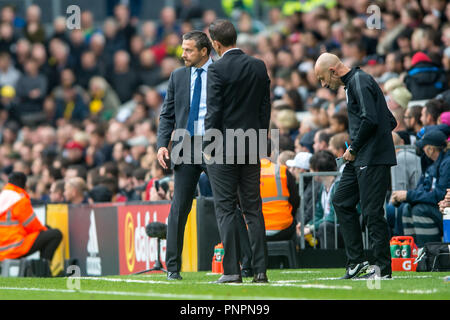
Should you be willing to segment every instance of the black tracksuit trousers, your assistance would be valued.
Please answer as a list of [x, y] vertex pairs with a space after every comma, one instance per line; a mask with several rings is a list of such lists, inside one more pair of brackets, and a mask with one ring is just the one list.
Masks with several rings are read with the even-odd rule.
[[384, 213], [384, 204], [389, 185], [390, 177], [390, 166], [384, 165], [360, 167], [348, 162], [345, 167], [337, 189], [333, 199], [333, 204], [343, 238], [348, 261], [348, 265], [357, 264], [366, 260], [364, 256], [360, 218], [356, 208], [360, 200], [363, 218], [363, 220], [368, 229], [370, 247], [373, 251], [373, 255], [375, 259], [375, 264], [380, 268], [381, 276], [391, 274], [391, 262], [389, 240], [388, 225]]

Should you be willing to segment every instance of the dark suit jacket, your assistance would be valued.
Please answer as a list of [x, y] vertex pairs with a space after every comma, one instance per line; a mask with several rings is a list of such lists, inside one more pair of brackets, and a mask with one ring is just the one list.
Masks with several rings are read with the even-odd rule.
[[[245, 131], [252, 128], [259, 132], [259, 128], [268, 130], [270, 119], [270, 82], [264, 62], [255, 58], [249, 56], [239, 49], [235, 49], [228, 52], [219, 60], [209, 66], [208, 71], [207, 98], [207, 113], [205, 119], [205, 131], [212, 129], [217, 129], [221, 131], [223, 136], [224, 159], [236, 160], [236, 149], [238, 141], [235, 139], [234, 157], [231, 157], [226, 151], [226, 129], [241, 129]], [[259, 152], [256, 155], [247, 142], [245, 145], [245, 155], [253, 158], [253, 156], [257, 157]], [[204, 143], [205, 147], [209, 143]], [[264, 139], [267, 141], [267, 135]]]
[[[186, 129], [190, 107], [190, 91], [191, 71], [191, 67], [181, 67], [172, 72], [170, 77], [167, 91], [160, 115], [157, 137], [157, 149], [164, 147], [168, 147], [173, 131], [177, 129]], [[173, 147], [177, 144], [182, 141], [173, 141]], [[171, 159], [172, 163], [176, 159]]]

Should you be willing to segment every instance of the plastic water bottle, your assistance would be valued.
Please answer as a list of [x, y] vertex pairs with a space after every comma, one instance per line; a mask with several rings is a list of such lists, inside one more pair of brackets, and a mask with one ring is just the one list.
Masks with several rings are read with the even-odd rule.
[[444, 209], [443, 224], [444, 238], [444, 242], [448, 243], [449, 241], [450, 243], [450, 207], [448, 207]]

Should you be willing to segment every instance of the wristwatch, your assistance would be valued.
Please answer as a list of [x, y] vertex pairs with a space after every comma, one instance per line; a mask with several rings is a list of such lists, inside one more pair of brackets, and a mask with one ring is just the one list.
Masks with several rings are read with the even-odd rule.
[[354, 156], [356, 155], [356, 152], [350, 145], [349, 150], [350, 154]]

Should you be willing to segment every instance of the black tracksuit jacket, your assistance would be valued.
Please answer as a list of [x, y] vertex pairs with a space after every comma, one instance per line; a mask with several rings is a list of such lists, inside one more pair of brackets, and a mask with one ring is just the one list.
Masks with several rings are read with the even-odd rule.
[[387, 106], [384, 95], [382, 91], [376, 82], [373, 77], [358, 68], [353, 68], [348, 73], [341, 78], [345, 86], [349, 121], [349, 131], [352, 149], [356, 151], [356, 157], [353, 163], [356, 166], [388, 165], [392, 166], [397, 164], [396, 159], [395, 150], [392, 137], [392, 130], [396, 127], [397, 123]]

